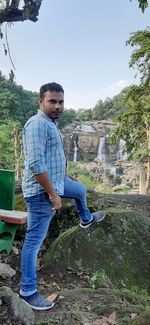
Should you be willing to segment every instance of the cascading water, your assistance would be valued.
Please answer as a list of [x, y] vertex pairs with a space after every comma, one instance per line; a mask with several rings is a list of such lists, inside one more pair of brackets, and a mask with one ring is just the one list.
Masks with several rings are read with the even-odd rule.
[[127, 154], [125, 153], [124, 152], [125, 147], [126, 143], [123, 139], [120, 139], [119, 144], [119, 146], [117, 154], [117, 160], [127, 160]]
[[76, 130], [86, 132], [95, 132], [95, 130], [91, 125], [81, 124], [82, 125], [78, 125], [76, 128]]
[[101, 160], [103, 162], [107, 161], [106, 160], [106, 146], [107, 136], [103, 136], [105, 137], [100, 137], [99, 143], [98, 152], [97, 158]]
[[75, 139], [74, 142], [74, 152], [73, 161], [76, 162], [77, 160], [77, 149], [78, 151], [77, 145]]

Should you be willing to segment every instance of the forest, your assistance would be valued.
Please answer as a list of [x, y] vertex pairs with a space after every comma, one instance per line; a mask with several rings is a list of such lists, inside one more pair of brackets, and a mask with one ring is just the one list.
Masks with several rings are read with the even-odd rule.
[[[103, 102], [100, 98], [96, 105], [89, 109], [65, 109], [59, 121], [59, 125], [60, 129], [73, 122], [82, 122], [94, 120], [113, 120], [118, 126], [112, 134], [111, 139], [112, 143], [116, 142], [120, 139], [124, 139], [126, 142], [127, 151], [129, 159], [137, 162], [146, 164], [147, 168], [147, 194], [150, 190], [150, 91], [150, 29], [148, 27], [143, 31], [139, 31], [135, 33], [131, 34], [130, 38], [127, 42], [127, 46], [134, 47], [129, 64], [130, 68], [136, 68], [140, 78], [140, 84], [132, 85], [124, 89], [117, 95], [112, 98], [106, 98]], [[0, 149], [1, 155], [0, 168], [11, 169], [15, 168], [17, 180], [22, 174], [22, 161], [23, 156], [22, 149], [22, 129], [27, 119], [36, 113], [38, 109], [38, 93], [29, 91], [18, 85], [14, 82], [3, 76], [1, 71], [0, 76]]]

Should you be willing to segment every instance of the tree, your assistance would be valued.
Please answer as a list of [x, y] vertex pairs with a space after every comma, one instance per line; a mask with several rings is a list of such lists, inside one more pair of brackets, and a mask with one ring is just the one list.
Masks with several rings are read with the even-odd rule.
[[[0, 24], [6, 22], [13, 22], [29, 20], [36, 22], [38, 19], [39, 12], [42, 1], [43, 0], [24, 0], [22, 6], [20, 3], [22, 1], [18, 0], [0, 0]], [[21, 9], [20, 10], [20, 5], [21, 5]]]
[[92, 116], [94, 120], [103, 120], [104, 118], [104, 108], [103, 101], [101, 100], [99, 100], [93, 109]]
[[150, 195], [150, 55], [150, 31], [148, 28], [147, 30], [135, 33], [131, 37], [127, 43], [132, 46], [136, 45], [136, 48], [131, 55], [130, 66], [136, 66], [141, 75], [141, 84], [138, 86], [132, 86], [127, 93], [124, 99], [127, 107], [127, 110], [121, 115], [117, 117], [115, 121], [117, 122], [118, 126], [114, 133], [114, 139], [117, 140], [121, 138], [126, 141], [126, 145], [127, 151], [130, 157], [136, 161], [141, 162], [147, 162], [147, 170], [146, 193]]
[[66, 126], [71, 123], [73, 123], [76, 119], [76, 114], [75, 110], [71, 109], [65, 109], [59, 120], [59, 127], [62, 128]]
[[[39, 12], [42, 1], [43, 0], [26, 0], [22, 1], [23, 3], [20, 10], [20, 0], [0, 0], [0, 24], [6, 22], [15, 22], [19, 21], [30, 20], [34, 22], [36, 22], [38, 19]], [[138, 0], [140, 10], [141, 9], [143, 13], [148, 6], [148, 0]]]
[[[143, 13], [145, 10], [148, 6], [148, 0], [138, 0], [139, 4], [139, 9], [140, 7]], [[131, 1], [133, 0], [129, 0]]]
[[36, 114], [38, 107], [38, 97], [39, 97], [38, 93], [25, 90], [24, 90], [22, 86], [18, 86], [14, 81], [11, 85], [6, 78], [2, 76], [1, 72], [0, 75], [0, 90], [1, 88], [0, 97], [0, 109], [1, 123], [7, 123], [7, 120], [18, 121], [23, 125], [27, 120], [29, 118], [33, 115]]
[[142, 82], [149, 81], [150, 79], [150, 28], [148, 28], [143, 31], [139, 31], [135, 33], [132, 33], [130, 38], [127, 42], [127, 45], [130, 45], [131, 47], [135, 47], [137, 48], [133, 51], [129, 65], [130, 67], [137, 68], [139, 72], [141, 75], [141, 80]]

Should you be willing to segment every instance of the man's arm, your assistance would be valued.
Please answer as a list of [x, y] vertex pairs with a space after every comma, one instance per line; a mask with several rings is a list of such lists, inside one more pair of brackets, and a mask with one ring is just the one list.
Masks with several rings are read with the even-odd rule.
[[38, 183], [43, 187], [48, 194], [49, 196], [50, 201], [51, 201], [54, 207], [53, 206], [52, 210], [56, 210], [61, 208], [62, 206], [61, 202], [61, 198], [59, 197], [55, 191], [52, 183], [50, 182], [49, 177], [47, 172], [37, 175], [35, 175], [35, 178]]

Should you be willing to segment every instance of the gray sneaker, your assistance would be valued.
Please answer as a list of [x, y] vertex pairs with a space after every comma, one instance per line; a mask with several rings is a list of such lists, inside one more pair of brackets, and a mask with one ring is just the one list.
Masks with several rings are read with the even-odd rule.
[[28, 305], [33, 309], [41, 311], [39, 310], [46, 310], [51, 309], [54, 305], [54, 303], [45, 298], [37, 291], [35, 293], [30, 296], [25, 296], [19, 295], [20, 298]]
[[105, 212], [103, 211], [97, 211], [93, 213], [92, 212], [92, 217], [93, 217], [91, 221], [87, 222], [80, 222], [80, 227], [85, 229], [89, 227], [94, 223], [98, 223], [102, 221], [105, 217]]

